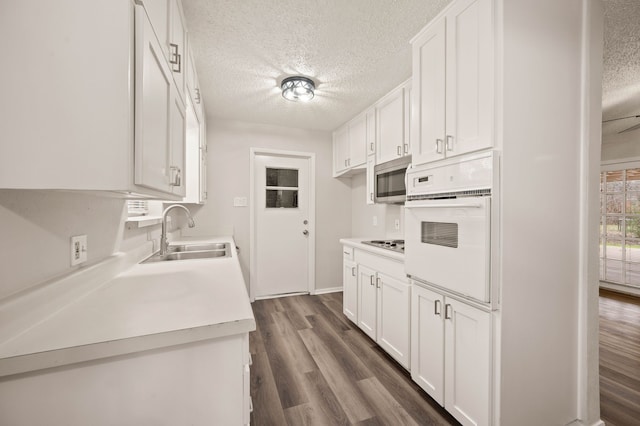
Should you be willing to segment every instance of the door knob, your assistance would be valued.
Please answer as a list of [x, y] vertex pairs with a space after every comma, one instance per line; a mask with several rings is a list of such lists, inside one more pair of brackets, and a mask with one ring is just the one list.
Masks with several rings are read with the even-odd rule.
[[304, 230], [303, 233], [303, 235], [307, 236], [309, 234], [308, 230]]

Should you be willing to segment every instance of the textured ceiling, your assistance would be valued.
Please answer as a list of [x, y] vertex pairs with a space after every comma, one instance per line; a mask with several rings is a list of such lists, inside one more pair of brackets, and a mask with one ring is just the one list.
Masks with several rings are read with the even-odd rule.
[[[208, 116], [309, 129], [333, 130], [411, 76], [411, 50], [409, 41], [451, 0], [182, 0], [202, 92]], [[309, 103], [290, 102], [282, 98], [279, 86], [282, 79], [291, 75], [306, 75], [316, 82], [316, 97]]]
[[[604, 30], [603, 94], [603, 121], [640, 114], [640, 0], [604, 0], [605, 15]], [[603, 135], [616, 133], [640, 123], [640, 118], [630, 118], [603, 124]]]
[[[182, 0], [208, 116], [309, 129], [332, 130], [354, 116], [411, 75], [411, 53], [409, 40], [441, 10], [448, 4], [449, 0]], [[640, 0], [603, 0], [605, 11], [603, 87], [603, 120], [640, 114]], [[284, 77], [299, 74], [312, 78], [317, 84], [316, 98], [308, 103], [297, 103], [284, 100], [280, 95], [279, 84]], [[603, 133], [614, 133], [640, 123], [640, 119], [631, 118], [603, 124]]]

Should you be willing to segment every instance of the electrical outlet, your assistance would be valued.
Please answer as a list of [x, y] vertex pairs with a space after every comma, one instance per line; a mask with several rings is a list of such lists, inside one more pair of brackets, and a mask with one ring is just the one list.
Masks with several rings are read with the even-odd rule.
[[80, 264], [87, 261], [87, 236], [85, 235], [71, 237], [71, 264], [72, 266]]
[[395, 231], [396, 230], [400, 230], [400, 221], [399, 219], [395, 219], [394, 224]]

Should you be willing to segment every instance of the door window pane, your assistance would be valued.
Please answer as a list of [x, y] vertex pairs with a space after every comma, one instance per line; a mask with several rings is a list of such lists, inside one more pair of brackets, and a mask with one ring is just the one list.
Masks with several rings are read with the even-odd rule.
[[298, 208], [298, 190], [280, 190], [266, 189], [266, 208]]
[[294, 169], [266, 168], [266, 185], [269, 186], [283, 187], [287, 187], [298, 188], [298, 170]]

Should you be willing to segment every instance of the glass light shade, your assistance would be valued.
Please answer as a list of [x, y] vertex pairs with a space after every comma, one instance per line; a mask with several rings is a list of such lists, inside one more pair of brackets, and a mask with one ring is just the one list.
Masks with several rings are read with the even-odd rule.
[[315, 85], [314, 85], [313, 81], [305, 77], [299, 76], [289, 77], [281, 82], [282, 95], [285, 99], [293, 101], [310, 101], [314, 96]]

